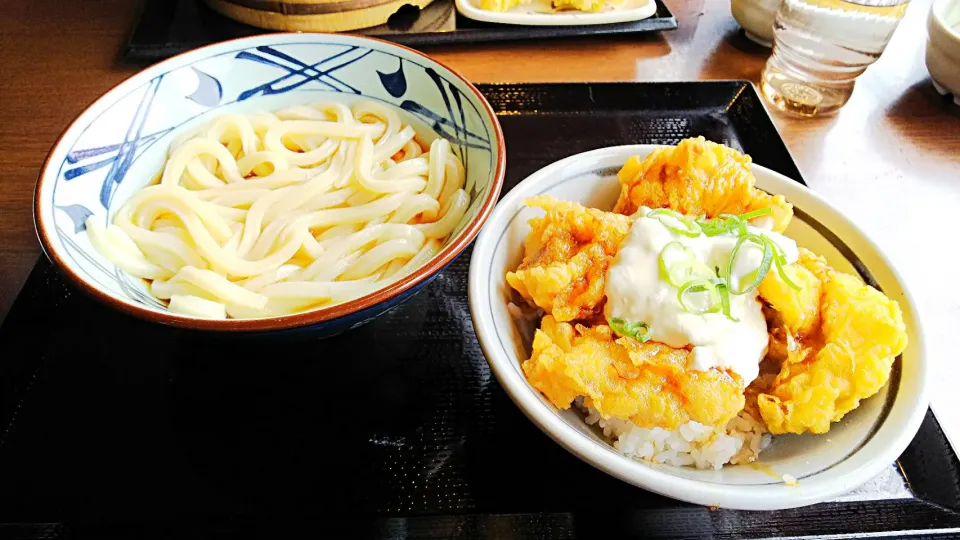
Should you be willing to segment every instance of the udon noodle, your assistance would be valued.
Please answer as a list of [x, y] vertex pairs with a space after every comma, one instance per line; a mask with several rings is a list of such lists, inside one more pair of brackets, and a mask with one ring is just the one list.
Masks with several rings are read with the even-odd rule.
[[92, 216], [86, 222], [89, 239], [95, 248], [125, 273], [148, 280], [151, 295], [168, 302], [169, 310], [191, 316], [214, 318], [252, 318], [290, 314], [354, 299], [401, 279], [434, 257], [465, 213], [470, 201], [464, 186], [465, 170], [446, 139], [436, 138], [426, 149], [412, 126], [403, 124], [397, 112], [377, 102], [361, 102], [350, 107], [339, 102], [292, 107], [272, 114], [225, 115], [174, 140], [165, 167], [152, 184], [136, 192], [116, 213], [106, 228]]

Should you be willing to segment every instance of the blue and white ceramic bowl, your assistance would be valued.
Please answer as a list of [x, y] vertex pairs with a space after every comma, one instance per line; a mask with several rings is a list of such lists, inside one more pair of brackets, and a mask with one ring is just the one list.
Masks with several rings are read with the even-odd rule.
[[[320, 334], [333, 334], [358, 325], [399, 304], [429, 282], [473, 241], [496, 203], [505, 173], [505, 153], [502, 132], [493, 110], [477, 89], [460, 75], [416, 51], [374, 39], [343, 35], [307, 34], [272, 34], [224, 42], [189, 52], [150, 67], [110, 90], [82, 113], [66, 130], [45, 161], [36, 189], [34, 214], [39, 237], [46, 254], [75, 284], [98, 299], [129, 314], [166, 324], [202, 330], [271, 331], [310, 326]], [[375, 99], [402, 109], [447, 139], [466, 166], [467, 185], [473, 185], [470, 208], [441, 251], [421, 269], [384, 289], [344, 304], [289, 316], [254, 319], [209, 320], [173, 314], [147, 292], [145, 283], [121, 272], [94, 249], [86, 237], [84, 222], [91, 215], [106, 223], [115, 211], [162, 168], [170, 142], [180, 133], [221, 114], [276, 110], [290, 105], [329, 100]]]

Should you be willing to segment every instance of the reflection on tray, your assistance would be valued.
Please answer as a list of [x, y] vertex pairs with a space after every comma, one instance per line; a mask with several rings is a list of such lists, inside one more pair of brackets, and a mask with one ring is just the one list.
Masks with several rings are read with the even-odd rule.
[[456, 12], [453, 0], [435, 0], [423, 10], [410, 5], [405, 6], [391, 16], [386, 24], [359, 31], [357, 33], [375, 36], [402, 33], [450, 32], [456, 29]]
[[[411, 5], [405, 5], [392, 15], [386, 24], [352, 31], [356, 34], [376, 36], [417, 33], [448, 32], [456, 30], [456, 12], [454, 0], [435, 0], [424, 9]], [[200, 1], [182, 0], [176, 3], [176, 11], [173, 20], [191, 35], [208, 35], [212, 37], [239, 37], [271, 31], [249, 26], [232, 20], [216, 12]], [[141, 26], [151, 23], [144, 18], [141, 22]]]

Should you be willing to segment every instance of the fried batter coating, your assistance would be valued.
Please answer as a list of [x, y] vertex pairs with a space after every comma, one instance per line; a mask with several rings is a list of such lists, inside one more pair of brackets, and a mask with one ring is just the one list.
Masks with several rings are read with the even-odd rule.
[[702, 137], [682, 140], [676, 147], [658, 148], [641, 161], [636, 157], [631, 157], [618, 174], [621, 185], [621, 195], [614, 209], [616, 213], [631, 215], [642, 206], [653, 208], [669, 208], [690, 216], [706, 215], [711, 218], [721, 214], [740, 214], [767, 207], [772, 209], [773, 230], [779, 232], [785, 230], [793, 214], [792, 206], [780, 195], [774, 196], [754, 187], [755, 179], [751, 169], [751, 158], [725, 146], [707, 141]]
[[[819, 320], [819, 330], [810, 335], [793, 337], [795, 347], [788, 347], [788, 358], [769, 391], [758, 396], [757, 404], [769, 431], [774, 434], [789, 433], [825, 433], [848, 412], [859, 406], [860, 401], [877, 393], [888, 380], [894, 358], [903, 351], [907, 343], [906, 331], [899, 305], [880, 292], [851, 275], [835, 271], [818, 258], [808, 254], [799, 262], [819, 280], [821, 295], [816, 316], [808, 312], [796, 318], [792, 307], [781, 312], [785, 325], [801, 332], [809, 321]], [[810, 305], [803, 301], [790, 302], [776, 298], [781, 306]], [[798, 297], [809, 296], [804, 292], [791, 291]]]
[[822, 258], [813, 254], [804, 248], [799, 248], [800, 256], [797, 263], [786, 265], [784, 271], [792, 282], [800, 287], [799, 291], [789, 287], [776, 271], [770, 271], [761, 283], [758, 289], [760, 297], [774, 308], [793, 340], [800, 339], [816, 330], [820, 325], [821, 276], [829, 269]]
[[559, 408], [567, 409], [578, 396], [584, 395], [586, 404], [596, 408], [603, 416], [628, 419], [640, 427], [674, 429], [691, 420], [713, 426], [724, 425], [744, 407], [744, 399], [739, 376], [724, 370], [699, 371], [686, 369], [689, 351], [652, 342], [642, 343], [627, 337], [617, 337], [609, 326], [601, 324], [591, 328], [559, 322], [547, 314], [535, 335], [532, 357], [523, 363], [523, 369], [529, 382]]
[[758, 379], [743, 392], [740, 375], [724, 370], [697, 371], [688, 367], [689, 350], [617, 336], [603, 320], [606, 271], [633, 222], [629, 216], [641, 206], [672, 209], [687, 215], [739, 214], [768, 207], [774, 231], [784, 231], [794, 211], [782, 196], [772, 196], [754, 187], [749, 157], [701, 138], [685, 140], [676, 147], [658, 149], [642, 161], [632, 157], [620, 171], [621, 195], [613, 214], [541, 195], [527, 202], [546, 210], [546, 216], [531, 220], [532, 231], [526, 240], [523, 264], [506, 279], [529, 303], [547, 311], [535, 336], [531, 358], [522, 365], [528, 381], [558, 407], [566, 410], [579, 395], [603, 416], [629, 420], [638, 426], [675, 429], [691, 420], [714, 426], [723, 425], [743, 409], [764, 421], [770, 433], [823, 433], [866, 398], [876, 394], [888, 380], [894, 358], [904, 350], [908, 338], [898, 303], [854, 277], [831, 268], [824, 259], [801, 248], [799, 260], [783, 269], [800, 290], [794, 290], [772, 269], [758, 287], [770, 333], [770, 345]]
[[632, 220], [626, 216], [584, 207], [575, 203], [561, 201], [549, 196], [538, 196], [527, 201], [527, 205], [543, 208], [547, 212], [544, 217], [531, 219], [532, 230], [526, 239], [524, 260], [517, 270], [506, 275], [508, 283], [530, 303], [546, 311], [559, 321], [569, 321], [588, 318], [599, 313], [605, 300], [604, 291], [606, 271], [621, 241], [628, 233]]

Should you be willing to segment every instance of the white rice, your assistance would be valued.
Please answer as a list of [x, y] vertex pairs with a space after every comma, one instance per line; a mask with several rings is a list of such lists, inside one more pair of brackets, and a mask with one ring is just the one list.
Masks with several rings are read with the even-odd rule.
[[736, 464], [754, 462], [760, 452], [770, 444], [771, 437], [751, 415], [743, 411], [723, 428], [712, 427], [691, 421], [672, 431], [657, 427], [651, 429], [639, 427], [629, 421], [613, 418], [603, 418], [593, 407], [584, 407], [582, 398], [577, 398], [576, 405], [586, 413], [585, 420], [590, 425], [597, 425], [616, 450], [630, 458], [677, 466], [693, 466], [703, 469], [711, 468], [719, 470], [726, 463]]

